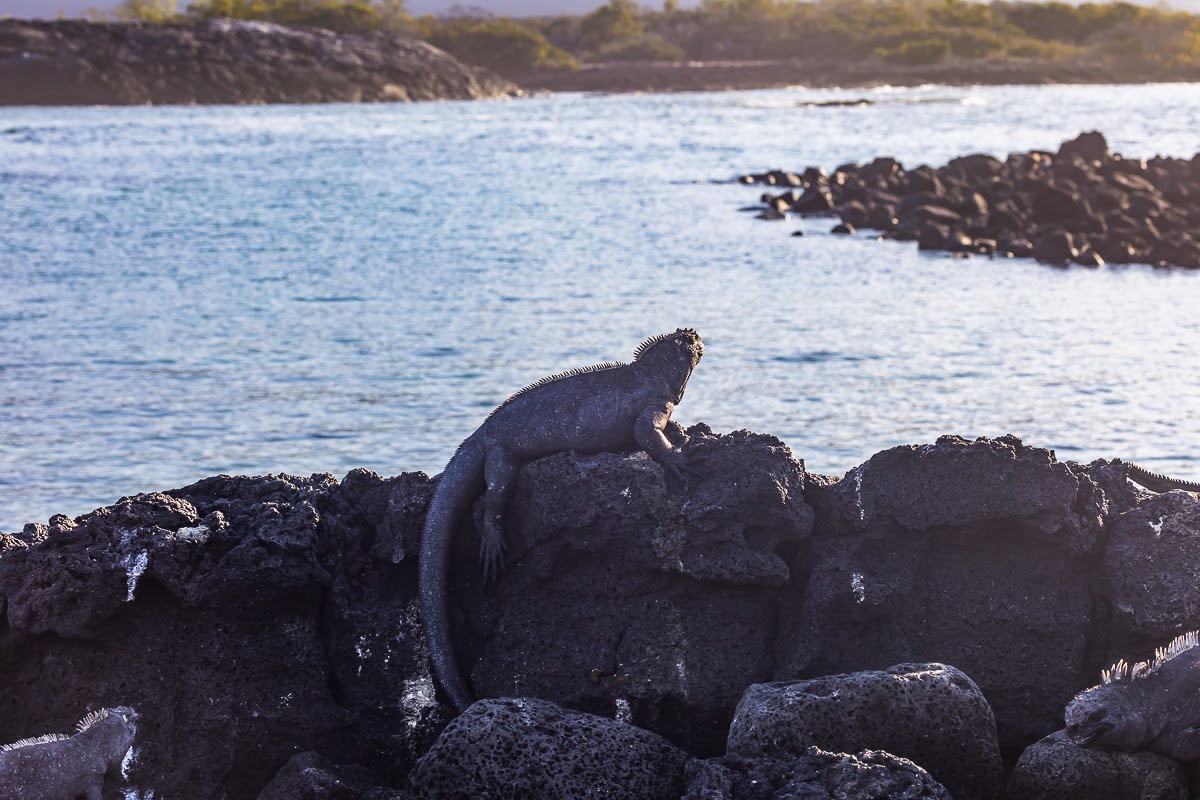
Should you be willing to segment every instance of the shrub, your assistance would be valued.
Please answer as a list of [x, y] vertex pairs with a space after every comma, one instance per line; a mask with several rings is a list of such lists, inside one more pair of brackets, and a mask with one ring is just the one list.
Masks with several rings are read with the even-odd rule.
[[669, 43], [656, 34], [642, 34], [607, 43], [592, 54], [593, 60], [618, 61], [680, 61], [686, 58], [684, 51], [679, 47]]
[[951, 44], [947, 39], [940, 37], [929, 37], [927, 38], [905, 42], [894, 48], [879, 48], [874, 52], [877, 56], [890, 63], [913, 66], [928, 65], [940, 62], [951, 52]]
[[517, 73], [534, 69], [575, 69], [578, 65], [574, 58], [564, 51], [550, 44], [541, 33], [529, 29], [509, 19], [469, 19], [435, 20], [424, 18], [421, 24], [421, 34], [431, 43], [447, 51], [464, 62], [502, 72]]

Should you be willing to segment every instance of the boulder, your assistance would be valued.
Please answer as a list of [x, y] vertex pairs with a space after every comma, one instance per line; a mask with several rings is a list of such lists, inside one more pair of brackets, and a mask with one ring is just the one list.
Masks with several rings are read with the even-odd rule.
[[524, 698], [504, 698], [478, 701], [448, 725], [411, 774], [409, 788], [414, 798], [470, 798], [477, 800], [523, 797], [550, 800], [589, 797], [637, 800], [677, 800], [684, 790], [684, 767], [689, 757], [658, 735], [623, 722], [565, 709], [546, 701]]
[[704, 462], [705, 475], [692, 479], [685, 493], [668, 493], [660, 467], [644, 454], [557, 454], [522, 467], [506, 520], [510, 565], [493, 592], [480, 587], [475, 539], [468, 530], [458, 537], [461, 565], [452, 594], [461, 603], [455, 629], [476, 647], [460, 653], [478, 697], [529, 695], [607, 716], [626, 706], [634, 723], [660, 733], [699, 756], [721, 752], [727, 724], [745, 687], [772, 677], [774, 629], [778, 591], [790, 578], [792, 560], [813, 527], [813, 512], [804, 499], [805, 468], [777, 438], [742, 431], [718, 437], [697, 425], [686, 453]]
[[811, 482], [807, 496], [818, 514], [803, 582], [790, 583], [780, 600], [776, 681], [882, 668], [895, 663], [934, 661], [955, 664], [981, 688], [995, 712], [1001, 745], [1016, 755], [1019, 749], [1061, 726], [1063, 706], [1081, 689], [1080, 678], [1090, 667], [1088, 644], [1096, 619], [1092, 586], [1096, 583], [1101, 535], [1109, 509], [1105, 495], [1084, 472], [1057, 461], [1052, 451], [1026, 446], [1014, 437], [971, 441], [944, 436], [934, 445], [899, 447], [880, 453], [833, 484]]
[[1018, 761], [1009, 779], [1005, 795], [1008, 800], [1184, 800], [1188, 799], [1187, 780], [1183, 767], [1177, 762], [1153, 753], [1120, 753], [1082, 748], [1074, 744], [1063, 731], [1057, 731], [1027, 748]]
[[1074, 238], [1071, 233], [1061, 230], [1056, 230], [1045, 234], [1036, 240], [1032, 253], [1033, 257], [1039, 262], [1059, 266], [1065, 266], [1078, 259], [1079, 253], [1074, 244]]
[[1133, 653], [1150, 652], [1183, 631], [1200, 628], [1200, 496], [1177, 490], [1148, 496], [1136, 507], [1120, 515], [1111, 526], [1103, 564], [1103, 596], [1111, 609], [1110, 648], [1103, 659], [1109, 663]]
[[1106, 139], [1101, 132], [1095, 131], [1082, 133], [1075, 139], [1062, 143], [1057, 154], [1060, 158], [1067, 159], [1077, 156], [1087, 161], [1103, 161], [1111, 156]]
[[729, 731], [728, 755], [749, 758], [775, 758], [801, 755], [811, 746], [834, 751], [884, 750], [910, 760], [924, 768], [956, 798], [989, 798], [998, 795], [1002, 770], [993, 714], [979, 689], [962, 671], [942, 664], [900, 664], [881, 671], [869, 671], [804, 680], [750, 686], [739, 704]]
[[764, 798], [803, 798], [807, 800], [855, 800], [873, 798], [896, 800], [950, 800], [951, 794], [922, 768], [908, 760], [878, 750], [862, 751], [856, 754], [832, 753], [810, 746], [804, 753], [796, 756], [758, 759], [729, 756], [704, 761], [694, 760], [687, 764], [688, 788], [682, 800], [760, 800]]
[[818, 214], [827, 213], [832, 210], [834, 203], [830, 189], [827, 185], [812, 182], [791, 207], [792, 212], [803, 214]]

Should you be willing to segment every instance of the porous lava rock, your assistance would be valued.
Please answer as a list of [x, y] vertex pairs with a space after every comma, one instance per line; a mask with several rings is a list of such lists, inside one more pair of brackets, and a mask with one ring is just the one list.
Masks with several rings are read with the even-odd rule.
[[619, 721], [563, 708], [551, 702], [527, 698], [504, 698], [478, 701], [450, 723], [412, 772], [409, 788], [415, 798], [493, 800], [512, 798], [554, 798], [599, 797], [635, 800], [677, 800], [684, 789], [684, 768], [689, 756], [656, 734]]
[[381, 32], [340, 34], [317, 28], [297, 29], [260, 21], [219, 19], [192, 25], [94, 22], [81, 20], [7, 20], [0, 20], [0, 105], [275, 103], [390, 101], [493, 98], [521, 93], [515, 85], [487, 71], [467, 66], [426, 42]]
[[1018, 761], [1009, 779], [1005, 795], [1008, 800], [1187, 800], [1187, 776], [1182, 765], [1163, 756], [1147, 752], [1136, 753], [1110, 752], [1079, 747], [1070, 740], [1064, 731], [1058, 731], [1027, 747]]
[[802, 578], [789, 585], [781, 596], [776, 681], [883, 668], [893, 664], [936, 661], [956, 665], [978, 685], [995, 711], [1001, 745], [1012, 753], [1061, 726], [1063, 707], [1080, 688], [1096, 618], [1093, 589], [1099, 565], [1101, 534], [1110, 509], [1105, 495], [1082, 470], [1057, 461], [1052, 451], [1027, 446], [1014, 436], [970, 441], [950, 435], [931, 445], [897, 447], [877, 454], [836, 482], [812, 481], [807, 496], [818, 516]]
[[79, 709], [123, 705], [139, 711], [137, 758], [128, 769], [128, 782], [110, 774], [106, 797], [143, 790], [167, 797], [252, 799], [296, 752], [315, 751], [338, 763], [366, 765], [384, 782], [401, 781], [450, 716], [436, 703], [415, 605], [415, 559], [403, 541], [416, 541], [433, 484], [421, 473], [387, 480], [356, 470], [340, 483], [330, 475], [209, 478], [181, 489], [132, 497], [73, 520], [61, 516], [8, 537], [0, 559], [0, 742], [12, 741], [33, 731], [56, 730], [78, 717]]
[[1140, 504], [1120, 515], [1112, 525], [1104, 557], [1102, 594], [1111, 610], [1110, 643], [1104, 662], [1110, 663], [1134, 653], [1149, 653], [1178, 634], [1195, 628], [1200, 615], [1200, 497], [1193, 493], [1176, 490], [1147, 496]]
[[746, 686], [772, 677], [777, 595], [790, 576], [789, 564], [813, 527], [813, 511], [803, 499], [805, 468], [776, 437], [742, 431], [716, 437], [703, 426], [692, 428], [686, 454], [704, 470], [680, 494], [668, 491], [660, 467], [644, 454], [559, 454], [529, 463], [521, 470], [506, 520], [510, 563], [494, 592], [480, 591], [474, 534], [463, 532], [454, 596], [464, 602], [455, 624], [479, 648], [465, 659], [477, 696], [534, 696], [611, 717], [619, 704], [628, 706], [633, 721], [700, 755], [720, 753], [731, 714]]
[[878, 159], [866, 165], [842, 164], [831, 174], [811, 168], [799, 173], [773, 172], [741, 176], [738, 183], [780, 185], [775, 175], [789, 175], [799, 181], [781, 195], [765, 194], [762, 199], [777, 220], [790, 214], [837, 214], [846, 225], [875, 228], [893, 240], [919, 240], [919, 249], [1029, 257], [1060, 267], [1072, 263], [1095, 267], [1110, 262], [1200, 268], [1200, 171], [1197, 157], [1137, 159], [1111, 153], [1102, 133], [1091, 131], [1061, 145], [1057, 153], [1038, 151], [1010, 154], [1003, 162], [987, 154], [969, 154], [938, 168], [923, 165], [907, 170], [893, 159]]
[[869, 750], [851, 754], [826, 752], [816, 747], [810, 747], [798, 756], [756, 759], [728, 756], [701, 761], [693, 760], [687, 764], [688, 788], [682, 800], [764, 800], [768, 798], [801, 798], [808, 800], [950, 800], [951, 794], [921, 767], [910, 761], [880, 750]]
[[946, 787], [955, 798], [995, 798], [1001, 784], [1002, 768], [993, 712], [977, 686], [958, 669], [941, 664], [900, 664], [887, 669], [751, 686], [740, 701], [728, 734], [728, 755], [752, 758], [772, 758], [802, 754], [812, 745], [831, 751], [852, 753], [862, 750], [883, 750], [918, 764]]

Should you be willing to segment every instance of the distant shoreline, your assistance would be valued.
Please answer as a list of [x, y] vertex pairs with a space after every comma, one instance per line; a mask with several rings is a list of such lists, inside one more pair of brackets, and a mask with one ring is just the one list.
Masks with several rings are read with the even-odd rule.
[[615, 62], [585, 64], [575, 71], [540, 72], [508, 76], [528, 91], [625, 93], [632, 92], [686, 92], [765, 89], [798, 86], [813, 88], [870, 88], [884, 85], [911, 86], [928, 84], [961, 85], [1137, 84], [1163, 81], [1151, 73], [1121, 75], [1102, 64], [1028, 59], [975, 60], [919, 66], [899, 66], [876, 61], [850, 63], [813, 59], [789, 59], [785, 60], [683, 62]]

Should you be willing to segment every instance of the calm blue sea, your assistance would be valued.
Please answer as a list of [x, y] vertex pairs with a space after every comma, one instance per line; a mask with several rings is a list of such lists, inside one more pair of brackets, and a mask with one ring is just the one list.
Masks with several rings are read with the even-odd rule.
[[[627, 357], [642, 337], [684, 325], [700, 329], [708, 347], [677, 417], [725, 431], [744, 427], [781, 436], [814, 472], [841, 473], [881, 449], [952, 433], [973, 436], [1013, 433], [1075, 461], [1120, 456], [1185, 478], [1200, 479], [1200, 275], [1141, 267], [1057, 270], [1029, 262], [917, 254], [915, 245], [828, 236], [829, 220], [762, 223], [736, 211], [762, 190], [716, 182], [750, 171], [896, 156], [910, 167], [968, 153], [1050, 148], [1084, 130], [1101, 129], [1126, 156], [1188, 155], [1200, 150], [1200, 85], [774, 91], [640, 96], [561, 95], [516, 101], [375, 106], [0, 109], [0, 531], [60, 513], [76, 515], [128, 494], [182, 485], [214, 473], [440, 470], [455, 447], [513, 389], [567, 367]], [[864, 96], [872, 106], [810, 109], [805, 102]]]

